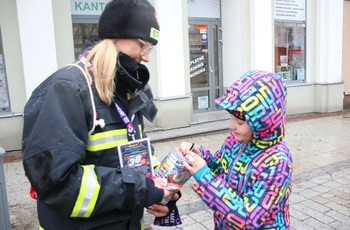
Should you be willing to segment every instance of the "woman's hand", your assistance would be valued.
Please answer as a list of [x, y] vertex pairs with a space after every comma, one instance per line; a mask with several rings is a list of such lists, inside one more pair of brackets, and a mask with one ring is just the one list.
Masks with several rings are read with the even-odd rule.
[[154, 215], [156, 217], [163, 217], [168, 215], [169, 211], [168, 207], [164, 205], [156, 204], [153, 205], [147, 209], [147, 212], [150, 214]]
[[183, 164], [190, 173], [193, 174], [206, 165], [206, 163], [204, 159], [200, 157], [201, 156], [197, 154], [192, 151], [187, 151], [186, 157], [189, 163], [189, 164], [185, 161], [183, 161]]
[[[157, 204], [155, 204], [153, 205], [147, 209], [147, 212], [150, 214], [154, 215], [156, 217], [163, 217], [169, 215], [169, 208], [165, 205]], [[175, 193], [172, 199], [173, 200], [178, 200], [179, 198], [179, 194]]]
[[152, 177], [152, 179], [154, 183], [155, 187], [160, 188], [158, 189], [162, 189], [164, 190], [164, 194], [163, 196], [164, 198], [170, 195], [170, 190], [172, 189], [167, 188], [167, 184], [168, 184], [167, 180], [164, 178]]

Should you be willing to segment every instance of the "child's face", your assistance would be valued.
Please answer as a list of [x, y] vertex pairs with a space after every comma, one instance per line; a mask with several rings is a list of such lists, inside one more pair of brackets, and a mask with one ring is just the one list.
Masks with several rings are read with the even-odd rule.
[[235, 136], [238, 141], [246, 142], [246, 143], [252, 140], [253, 138], [252, 130], [247, 122], [248, 121], [244, 121], [237, 118], [233, 115], [231, 115], [230, 123], [229, 127], [233, 132]]

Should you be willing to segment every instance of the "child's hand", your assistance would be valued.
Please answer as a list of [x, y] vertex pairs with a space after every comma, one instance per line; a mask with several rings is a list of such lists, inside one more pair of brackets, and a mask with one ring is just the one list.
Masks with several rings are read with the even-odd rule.
[[185, 156], [188, 152], [188, 151], [192, 151], [199, 155], [201, 155], [199, 150], [196, 148], [195, 143], [183, 142], [182, 142], [180, 146], [181, 153], [182, 152], [183, 152]]
[[185, 156], [190, 163], [189, 165], [186, 161], [183, 161], [183, 164], [190, 173], [193, 174], [206, 165], [206, 164], [205, 160], [200, 157], [199, 155], [189, 150]]

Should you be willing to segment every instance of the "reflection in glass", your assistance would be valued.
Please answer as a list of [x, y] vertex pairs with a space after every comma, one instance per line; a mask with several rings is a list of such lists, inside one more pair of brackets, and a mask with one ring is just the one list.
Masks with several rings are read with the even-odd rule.
[[8, 89], [6, 72], [5, 63], [4, 53], [3, 50], [2, 41], [1, 30], [0, 32], [0, 114], [6, 112], [10, 112], [10, 105]]
[[95, 23], [73, 23], [73, 29], [74, 45], [74, 49], [75, 57], [76, 59], [79, 55], [83, 46], [84, 42], [87, 40], [93, 40], [97, 38], [98, 36], [98, 31], [97, 24]]
[[191, 24], [189, 28], [189, 33], [190, 55], [190, 70], [191, 86], [192, 88], [197, 87], [208, 87], [209, 85], [208, 57], [208, 40], [207, 29], [208, 29], [206, 24]]
[[305, 81], [305, 38], [306, 24], [302, 22], [275, 22], [275, 71], [286, 80], [298, 80]]

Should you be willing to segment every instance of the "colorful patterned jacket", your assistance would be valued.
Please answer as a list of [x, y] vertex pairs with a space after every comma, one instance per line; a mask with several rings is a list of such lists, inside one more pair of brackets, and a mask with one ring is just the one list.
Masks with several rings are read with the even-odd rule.
[[202, 172], [200, 176], [195, 177], [197, 182], [193, 189], [200, 195], [202, 199], [214, 212], [215, 229], [289, 229], [289, 205], [288, 200], [291, 190], [292, 164], [291, 154], [283, 139], [285, 134], [285, 114], [286, 92], [285, 82], [276, 74], [258, 71], [249, 71], [229, 87], [224, 95], [216, 100], [219, 106], [229, 111], [237, 110], [243, 112], [253, 132], [253, 140], [246, 145], [237, 141], [233, 133], [228, 136], [221, 148], [213, 155], [203, 147], [199, 146], [202, 156], [206, 160], [208, 168]]

